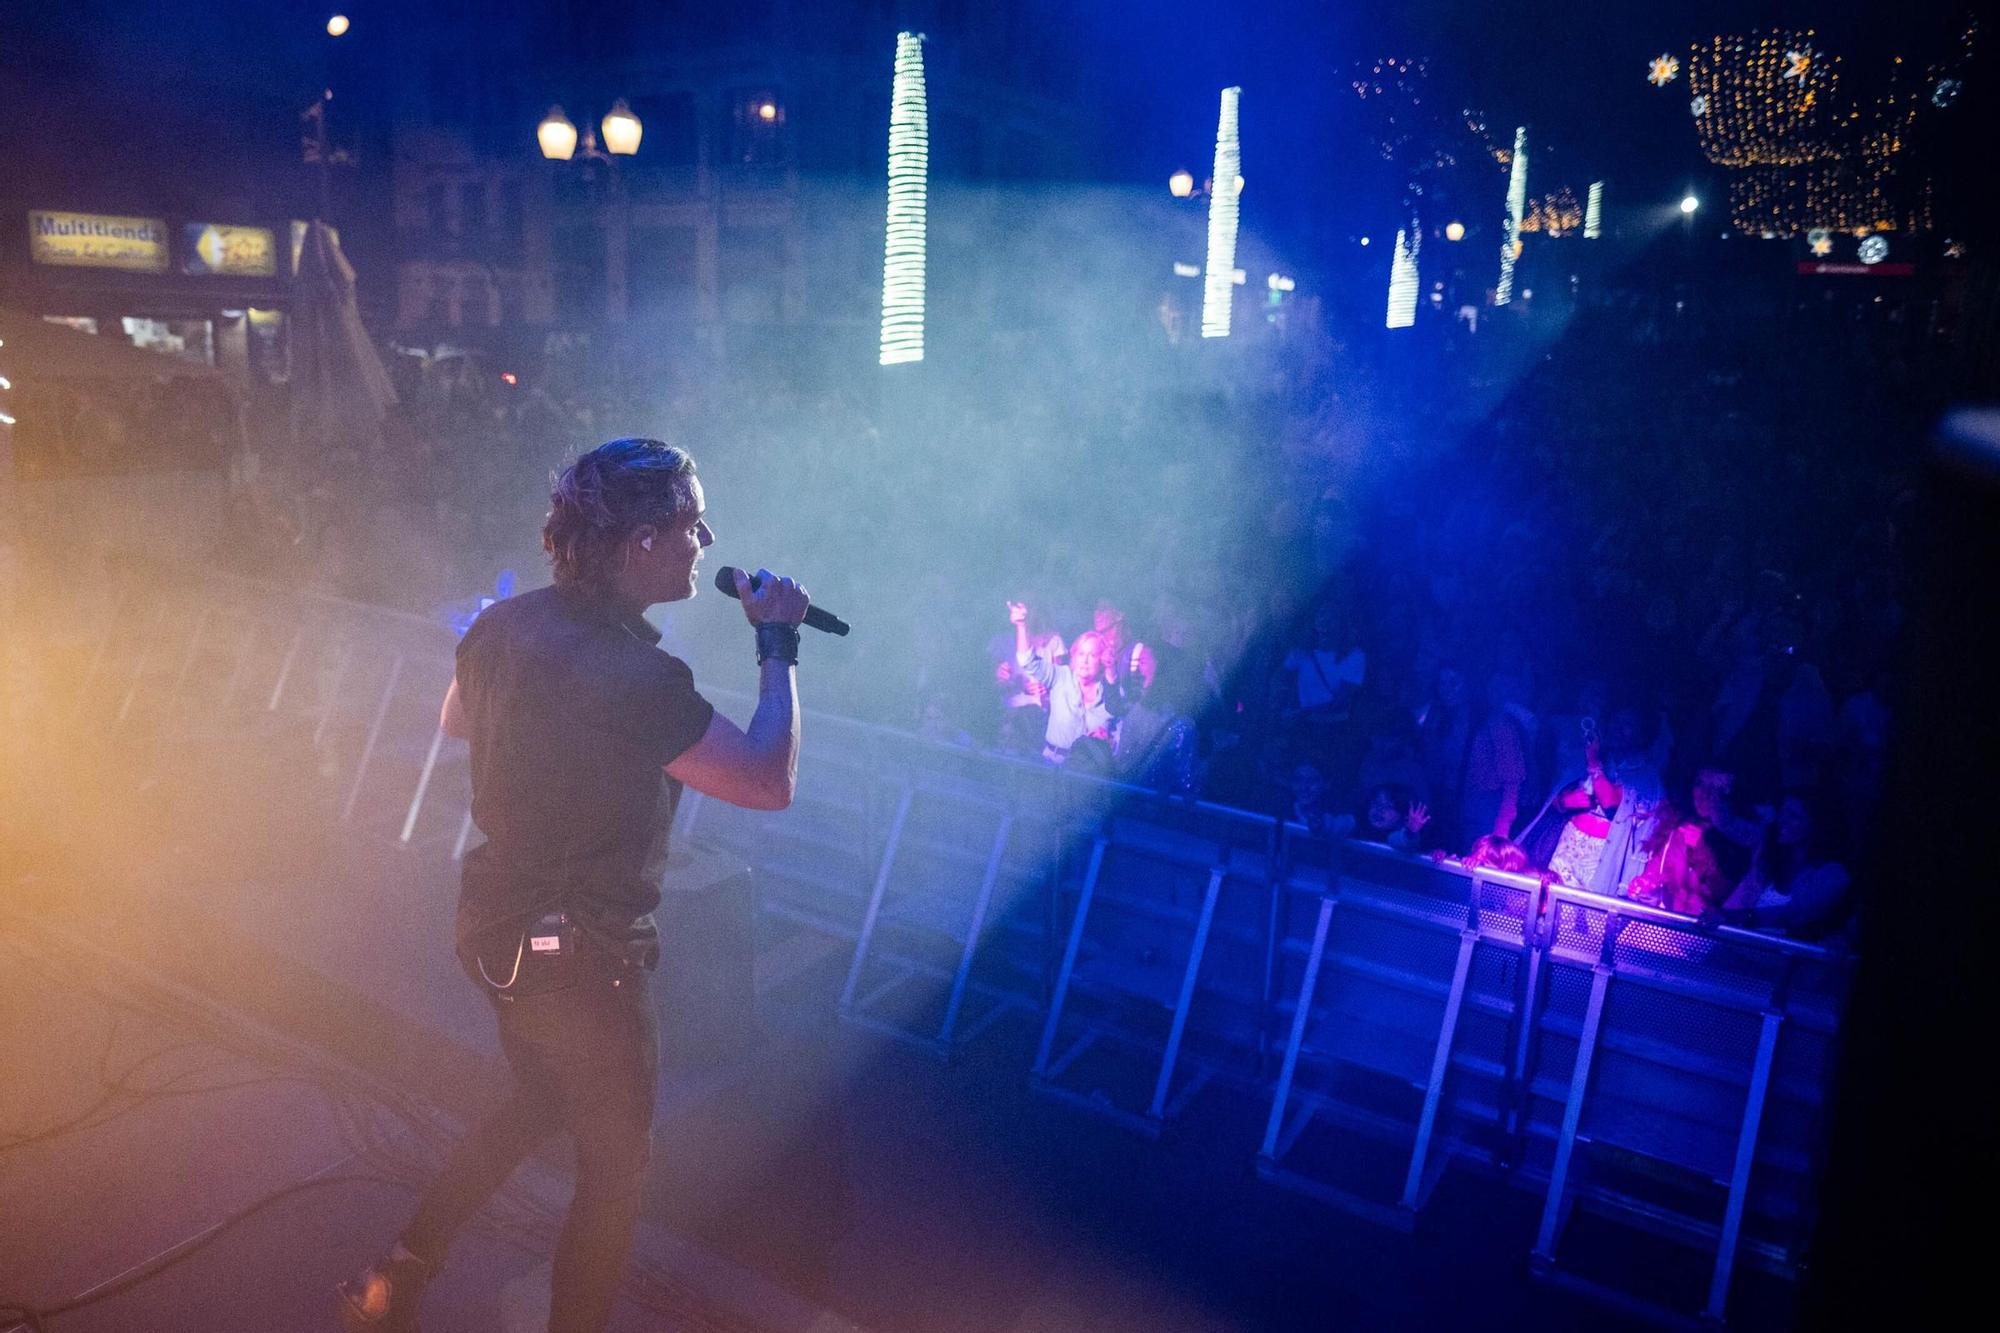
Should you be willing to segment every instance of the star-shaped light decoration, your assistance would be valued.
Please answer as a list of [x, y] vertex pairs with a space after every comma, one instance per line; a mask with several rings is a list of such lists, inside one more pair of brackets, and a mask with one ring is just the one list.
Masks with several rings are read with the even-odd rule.
[[1829, 232], [1825, 229], [1821, 228], [1809, 231], [1807, 239], [1811, 253], [1816, 257], [1825, 257], [1831, 254], [1833, 249], [1833, 244]]
[[1784, 78], [1803, 81], [1809, 73], [1812, 63], [1812, 52], [1808, 49], [1796, 49], [1785, 52], [1786, 67], [1783, 73]]
[[1857, 248], [1857, 257], [1863, 264], [1872, 265], [1879, 263], [1886, 258], [1889, 252], [1889, 244], [1886, 239], [1879, 235], [1871, 235], [1862, 241]]
[[1663, 53], [1651, 59], [1649, 66], [1648, 81], [1657, 87], [1663, 87], [1678, 76], [1680, 63], [1676, 57], [1667, 53]]
[[1698, 94], [1691, 99], [1690, 108], [1691, 114], [1696, 117], [1700, 117], [1706, 114], [1708, 110], [1708, 100], [1705, 95]]

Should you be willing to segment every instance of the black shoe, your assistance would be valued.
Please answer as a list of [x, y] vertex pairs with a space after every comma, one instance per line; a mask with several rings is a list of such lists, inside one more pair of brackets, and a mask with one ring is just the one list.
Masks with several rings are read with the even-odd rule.
[[354, 1278], [338, 1285], [340, 1319], [344, 1333], [419, 1333], [419, 1311], [425, 1287], [433, 1272], [432, 1266], [399, 1247]]

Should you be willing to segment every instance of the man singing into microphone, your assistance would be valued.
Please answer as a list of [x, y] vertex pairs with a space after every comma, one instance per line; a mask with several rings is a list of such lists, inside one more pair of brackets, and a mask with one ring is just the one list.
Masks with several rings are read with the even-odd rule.
[[654, 922], [671, 823], [684, 785], [749, 809], [783, 810], [793, 798], [800, 738], [794, 671], [808, 595], [789, 578], [735, 576], [745, 615], [755, 631], [760, 698], [746, 734], [697, 693], [689, 667], [657, 646], [661, 636], [641, 616], [649, 605], [692, 598], [702, 552], [713, 541], [692, 459], [684, 451], [650, 439], [616, 439], [581, 456], [557, 479], [543, 535], [555, 585], [496, 603], [478, 617], [461, 643], [440, 726], [470, 743], [474, 818], [486, 840], [465, 856], [457, 930], [459, 959], [491, 1001], [516, 1086], [509, 1099], [457, 1148], [386, 1257], [340, 1289], [343, 1324], [350, 1330], [414, 1330], [425, 1283], [443, 1263], [451, 1238], [528, 1155], [559, 1130], [576, 1142], [576, 1189], [553, 1261], [550, 1333], [585, 1333], [606, 1327], [630, 1252], [648, 1162], [658, 1060], [658, 1029], [647, 980], [658, 953]]

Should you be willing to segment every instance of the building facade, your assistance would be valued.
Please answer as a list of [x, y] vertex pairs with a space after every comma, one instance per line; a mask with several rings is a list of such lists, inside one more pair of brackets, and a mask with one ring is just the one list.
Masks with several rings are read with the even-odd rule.
[[[729, 328], [866, 327], [878, 312], [887, 125], [896, 32], [922, 30], [932, 96], [931, 173], [938, 182], [1074, 179], [1086, 174], [1089, 134], [1079, 133], [1078, 72], [1061, 63], [1056, 6], [1041, 0], [1007, 4], [758, 1], [721, 8], [675, 1], [620, 7], [510, 3], [442, 17], [414, 46], [393, 140], [397, 334], [410, 340], [502, 345], [534, 331], [612, 329], [656, 345], [718, 337]], [[586, 134], [622, 98], [643, 125], [638, 153], [613, 160], [546, 161], [537, 148], [535, 126], [555, 104]]]

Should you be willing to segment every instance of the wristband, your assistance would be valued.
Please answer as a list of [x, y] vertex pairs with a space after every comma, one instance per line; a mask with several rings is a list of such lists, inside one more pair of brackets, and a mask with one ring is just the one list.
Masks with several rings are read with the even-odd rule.
[[768, 660], [775, 659], [796, 665], [798, 658], [800, 635], [797, 626], [780, 622], [763, 622], [756, 625], [757, 659], [760, 665]]

